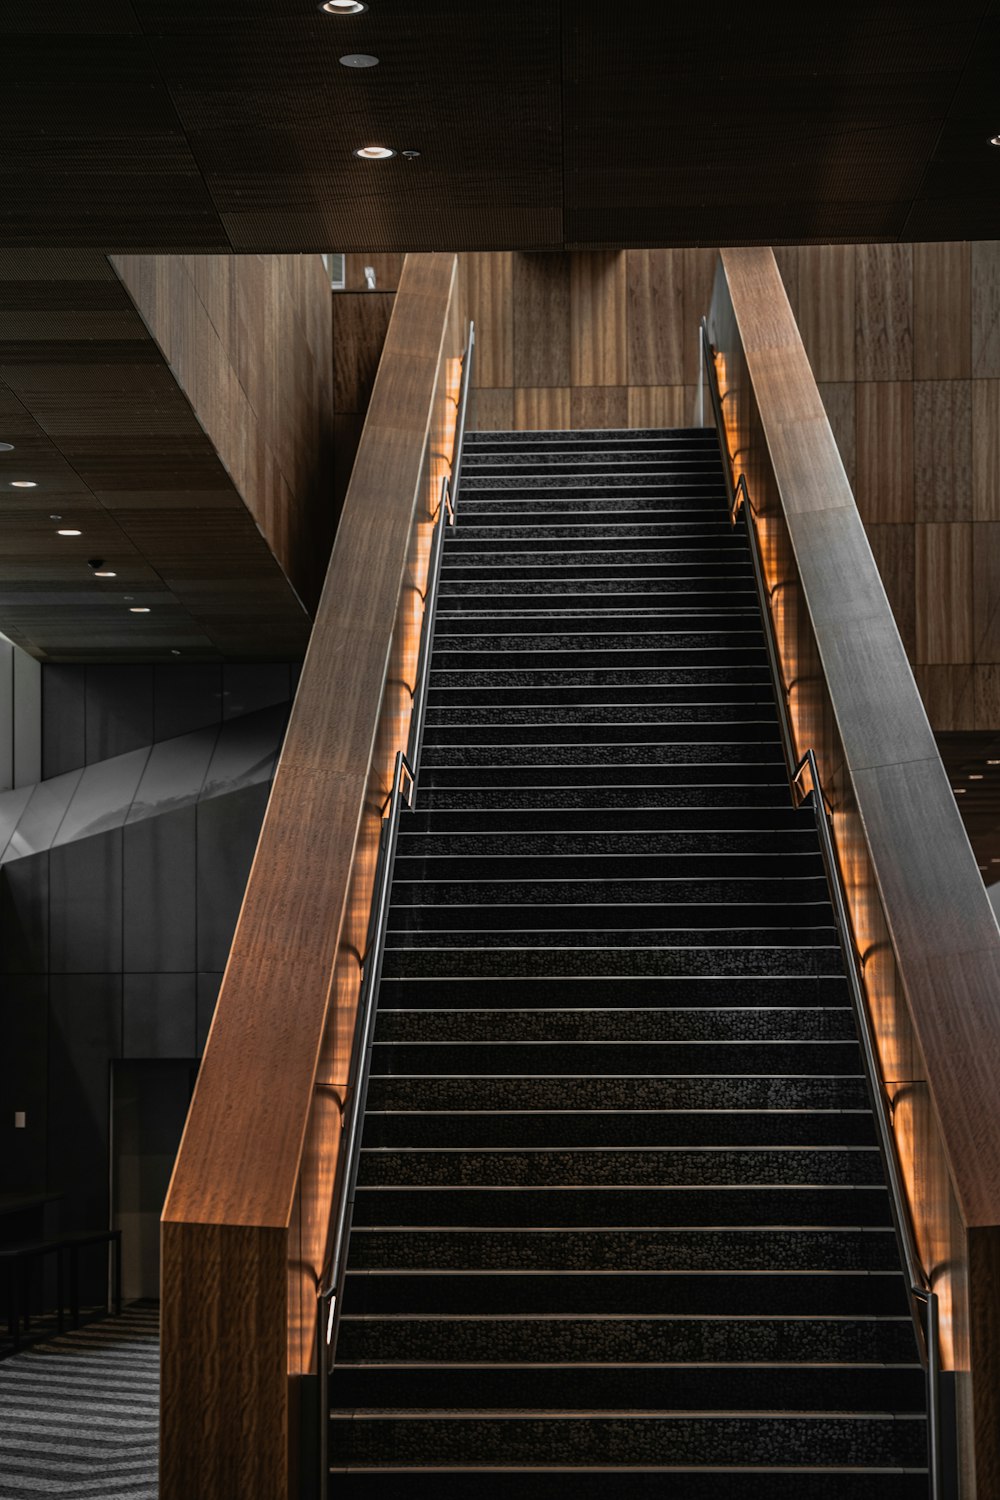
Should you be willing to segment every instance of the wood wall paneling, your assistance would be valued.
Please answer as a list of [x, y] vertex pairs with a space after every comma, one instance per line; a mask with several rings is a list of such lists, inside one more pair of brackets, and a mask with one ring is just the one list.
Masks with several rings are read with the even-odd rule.
[[920, 663], [971, 663], [973, 659], [973, 528], [971, 524], [918, 523], [915, 529], [916, 557], [915, 565], [916, 593], [916, 660]]
[[575, 429], [623, 428], [628, 426], [628, 389], [623, 386], [588, 386], [572, 387], [570, 394], [570, 426]]
[[851, 381], [832, 382], [826, 381], [817, 384], [850, 483], [855, 489], [857, 462], [857, 432], [856, 387]]
[[628, 276], [627, 320], [627, 385], [632, 386], [682, 386], [685, 378], [684, 342], [689, 331], [685, 313], [684, 262], [685, 252], [666, 250], [631, 250], [626, 253]]
[[973, 536], [973, 585], [974, 659], [981, 663], [1000, 663], [1000, 521], [976, 522], [971, 529]]
[[564, 254], [535, 253], [514, 255], [512, 276], [513, 370], [515, 388], [568, 387], [571, 383], [570, 274], [571, 256]]
[[911, 380], [913, 376], [913, 330], [912, 246], [904, 244], [856, 245], [856, 288], [855, 377], [860, 380]]
[[627, 318], [627, 276], [626, 253], [622, 251], [575, 253], [570, 258], [570, 384], [576, 387], [593, 386], [624, 386], [628, 382], [626, 338]]
[[857, 463], [855, 492], [861, 514], [866, 523], [912, 523], [914, 518], [913, 389], [911, 382], [859, 382], [856, 387], [857, 427]]
[[568, 387], [523, 388], [518, 385], [513, 394], [514, 430], [565, 430], [571, 427], [571, 393]]
[[375, 271], [376, 281], [375, 290], [379, 292], [393, 292], [397, 290], [405, 259], [404, 253], [349, 253], [345, 254], [345, 292], [368, 290], [364, 267], [369, 266]]
[[866, 524], [866, 531], [904, 647], [911, 662], [916, 659], [916, 626], [915, 533], [912, 525], [885, 524]]
[[332, 295], [334, 395], [334, 406], [338, 415], [350, 414], [363, 415], [367, 410], [392, 311], [395, 293], [387, 292], [343, 292]]
[[685, 426], [691, 418], [688, 409], [688, 395], [690, 388], [678, 385], [661, 387], [653, 386], [629, 387], [627, 393], [627, 425], [631, 428], [668, 428]]
[[514, 383], [513, 255], [509, 252], [467, 252], [461, 258], [462, 292], [467, 315], [476, 322], [475, 382], [478, 389], [512, 388]]
[[1000, 378], [972, 382], [972, 482], [974, 519], [978, 521], [1000, 520]]
[[955, 731], [976, 729], [975, 667], [966, 663], [930, 664], [917, 663], [914, 668], [914, 675], [931, 724], [946, 724]]
[[842, 382], [855, 380], [855, 246], [829, 245], [798, 247], [798, 322], [817, 382]]
[[917, 522], [969, 522], [973, 516], [972, 467], [972, 386], [970, 381], [917, 381], [913, 387], [914, 456], [914, 511]]
[[498, 431], [508, 431], [515, 430], [514, 408], [514, 392], [512, 388], [504, 389], [479, 389], [474, 391], [469, 418], [470, 429]]
[[913, 343], [914, 377], [917, 381], [967, 379], [971, 373], [971, 263], [969, 242], [946, 242], [913, 245]]
[[1000, 240], [973, 242], [970, 247], [971, 315], [971, 374], [977, 378], [1000, 378]]

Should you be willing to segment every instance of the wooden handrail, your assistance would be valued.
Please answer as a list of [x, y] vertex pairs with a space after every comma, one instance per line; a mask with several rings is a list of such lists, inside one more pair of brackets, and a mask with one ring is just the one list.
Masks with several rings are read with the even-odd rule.
[[709, 319], [731, 453], [737, 452], [750, 487], [770, 598], [797, 751], [814, 746], [833, 813], [833, 828], [893, 1121], [923, 1263], [941, 1303], [943, 1365], [952, 1372], [963, 1494], [1000, 1494], [1000, 962], [1000, 932], [957, 809], [771, 250], [741, 249], [722, 252]]
[[453, 442], [461, 344], [456, 259], [450, 253], [407, 256], [345, 505], [163, 1217], [161, 1484], [162, 1499], [280, 1500], [297, 1492], [296, 1382], [316, 1373], [316, 1286], [326, 1255], [339, 1145], [341, 1110], [348, 1073], [380, 818], [396, 751], [406, 743], [434, 506]]

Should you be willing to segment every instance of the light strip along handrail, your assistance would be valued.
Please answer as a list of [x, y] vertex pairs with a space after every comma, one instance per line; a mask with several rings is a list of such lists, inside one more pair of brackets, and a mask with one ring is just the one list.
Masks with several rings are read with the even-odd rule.
[[468, 340], [462, 358], [462, 373], [450, 477], [443, 475], [429, 563], [407, 751], [397, 750], [392, 787], [384, 809], [358, 1007], [350, 1075], [342, 1108], [342, 1148], [339, 1160], [336, 1216], [329, 1259], [316, 1288], [321, 1311], [318, 1319], [319, 1419], [320, 1496], [325, 1493], [327, 1458], [328, 1381], [336, 1347], [359, 1162], [361, 1135], [370, 1070], [370, 1061], [389, 910], [392, 871], [402, 809], [414, 810], [427, 700], [443, 546], [447, 527], [456, 525], [455, 505], [473, 365], [474, 324], [470, 322]]
[[464, 447], [468, 404], [474, 365], [475, 341], [475, 323], [470, 319], [467, 342], [462, 358], [462, 375], [458, 406], [457, 424], [452, 458], [451, 501], [453, 522], [457, 512], [461, 478], [461, 464]]
[[[778, 709], [782, 745], [793, 797], [811, 802], [854, 1010], [869, 1096], [872, 1105], [888, 1188], [894, 1229], [904, 1262], [908, 1297], [926, 1375], [928, 1419], [928, 1460], [931, 1500], [945, 1500], [942, 1460], [942, 1411], [938, 1298], [920, 1257], [893, 1133], [891, 1108], [882, 1084], [863, 975], [864, 967], [853, 932], [845, 887], [830, 828], [830, 816], [814, 750], [810, 747], [798, 759], [788, 711], [788, 693], [780, 663], [756, 524], [756, 516], [744, 473], [734, 480], [713, 352], [705, 318], [701, 324], [703, 359], [723, 461], [730, 519], [734, 526], [743, 508], [774, 691]], [[811, 784], [810, 792], [802, 793], [802, 775], [808, 768]], [[921, 1304], [926, 1310], [926, 1329], [917, 1310]]]

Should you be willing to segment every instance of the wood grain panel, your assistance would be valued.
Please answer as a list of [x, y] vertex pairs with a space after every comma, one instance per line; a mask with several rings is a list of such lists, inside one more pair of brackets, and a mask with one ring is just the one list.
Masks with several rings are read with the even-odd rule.
[[474, 391], [471, 407], [470, 430], [481, 430], [506, 431], [515, 430], [514, 417], [514, 391], [509, 389], [479, 389]]
[[375, 271], [376, 281], [375, 290], [379, 292], [393, 292], [397, 290], [406, 255], [400, 253], [346, 253], [345, 258], [345, 292], [368, 290], [364, 267], [369, 266]]
[[855, 491], [860, 512], [865, 522], [890, 523], [913, 523], [914, 514], [913, 387], [910, 382], [859, 382], [856, 387], [857, 425], [857, 466]]
[[972, 482], [974, 520], [979, 521], [1000, 520], [1000, 380], [977, 380], [972, 383]]
[[930, 721], [936, 732], [951, 732], [975, 729], [975, 668], [970, 664], [935, 665], [918, 663], [914, 669], [915, 678]]
[[362, 415], [367, 411], [393, 307], [394, 293], [366, 292], [342, 292], [332, 297], [334, 390], [334, 403], [338, 415]]
[[712, 248], [684, 248], [683, 253], [683, 311], [684, 325], [682, 337], [683, 367], [683, 380], [686, 385], [695, 385], [700, 377], [700, 320], [708, 314], [719, 252]]
[[628, 392], [624, 386], [584, 386], [572, 388], [570, 394], [570, 424], [573, 429], [604, 428], [622, 428], [628, 426]]
[[977, 663], [1000, 664], [1000, 521], [975, 523], [971, 529], [973, 536], [973, 580], [974, 658]]
[[909, 380], [913, 378], [912, 246], [903, 244], [856, 245], [856, 326], [855, 330], [856, 378], [860, 380]]
[[[667, 250], [631, 250], [626, 253], [628, 273], [627, 328], [628, 342], [627, 383], [631, 386], [678, 386], [684, 384], [684, 338], [689, 331], [685, 311], [684, 274], [684, 252]], [[697, 330], [697, 319], [692, 319], [693, 328]]]
[[974, 729], [979, 730], [994, 730], [1000, 722], [1000, 666], [992, 664], [974, 666], [975, 718]]
[[627, 268], [625, 251], [576, 253], [570, 257], [570, 346], [571, 350], [570, 383], [574, 386], [624, 386], [628, 381], [626, 339]]
[[853, 245], [800, 246], [798, 252], [799, 304], [798, 321], [803, 342], [817, 382], [853, 381], [855, 377], [855, 254]]
[[866, 533], [891, 606], [897, 627], [910, 660], [914, 659], [916, 647], [915, 543], [914, 527], [910, 525], [888, 524], [867, 524]]
[[800, 280], [799, 247], [793, 246], [775, 246], [773, 252], [793, 314], [801, 327], [800, 314]]
[[513, 299], [513, 371], [515, 388], [568, 387], [571, 383], [570, 336], [570, 256], [562, 254], [519, 254], [514, 257], [512, 281]]
[[535, 389], [516, 387], [513, 394], [514, 430], [568, 430], [571, 424], [571, 404], [569, 388], [547, 388]]
[[1000, 378], [1000, 240], [972, 242], [970, 249], [971, 271], [971, 374], [977, 378]]
[[476, 385], [480, 388], [512, 388], [514, 381], [513, 256], [512, 252], [468, 252], [461, 256], [462, 291], [467, 313], [476, 323]]
[[818, 387], [850, 484], [855, 487], [857, 459], [857, 423], [855, 385], [849, 381], [834, 382], [819, 382]]
[[916, 585], [917, 621], [916, 660], [921, 663], [964, 663], [973, 661], [972, 553], [973, 549], [973, 528], [971, 524], [918, 524], [916, 528]]
[[[336, 1098], [346, 1085], [381, 806], [395, 748], [405, 742], [433, 508], [453, 432], [461, 332], [453, 255], [408, 257], [340, 526], [164, 1212], [164, 1327], [174, 1330], [164, 1354], [165, 1388], [164, 1500], [189, 1500], [191, 1475], [215, 1462], [197, 1451], [214, 1436], [242, 1483], [218, 1490], [256, 1500], [292, 1499], [285, 1471], [288, 1433], [286, 1375], [308, 1374], [315, 1357], [316, 1284], [325, 1252], [340, 1126]], [[214, 1332], [227, 1317], [246, 1319], [258, 1302], [280, 1331], [280, 1377], [273, 1358], [258, 1366], [252, 1353], [219, 1363]], [[259, 1248], [254, 1297], [242, 1295], [249, 1275], [219, 1276], [219, 1239], [243, 1228]], [[280, 1276], [269, 1248], [275, 1235], [281, 1240]], [[273, 1348], [274, 1335], [260, 1340], [262, 1353]]]
[[913, 245], [913, 339], [914, 379], [919, 380], [968, 379], [971, 373], [970, 303], [970, 248], [966, 242], [946, 242]]
[[629, 387], [627, 393], [627, 425], [631, 428], [672, 428], [686, 425], [688, 406], [687, 390], [683, 385], [662, 387]]
[[968, 522], [973, 516], [972, 465], [972, 390], [970, 381], [924, 381], [913, 383], [914, 459], [915, 473], [914, 514], [918, 522]]

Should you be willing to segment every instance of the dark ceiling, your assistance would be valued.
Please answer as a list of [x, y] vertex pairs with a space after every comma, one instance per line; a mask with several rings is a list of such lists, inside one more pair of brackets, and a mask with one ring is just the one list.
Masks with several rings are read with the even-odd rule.
[[[685, 6], [624, 0], [375, 0], [357, 17], [328, 16], [311, 0], [10, 0], [0, 8], [6, 104], [0, 154], [0, 245], [208, 251], [479, 249], [991, 238], [1000, 236], [1000, 151], [988, 142], [1000, 129], [1000, 0], [846, 0], [825, 7], [764, 0]], [[372, 142], [421, 152], [417, 160], [359, 161], [352, 149]], [[352, 51], [373, 53], [380, 66], [350, 71], [337, 58]]]

